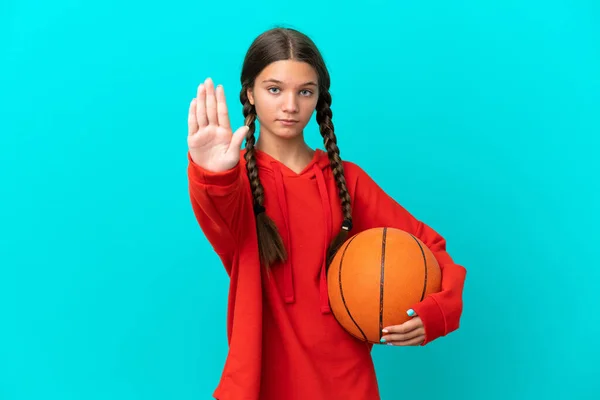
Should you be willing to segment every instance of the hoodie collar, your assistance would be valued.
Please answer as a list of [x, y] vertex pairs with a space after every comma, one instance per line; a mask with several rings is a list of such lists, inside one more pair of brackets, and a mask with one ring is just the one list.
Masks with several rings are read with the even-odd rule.
[[321, 202], [321, 209], [322, 217], [325, 222], [325, 229], [322, 233], [324, 238], [324, 246], [322, 252], [322, 257], [320, 273], [320, 309], [323, 314], [331, 312], [329, 305], [326, 266], [327, 250], [331, 241], [332, 221], [331, 205], [323, 170], [329, 167], [330, 163], [327, 154], [320, 149], [316, 149], [312, 159], [309, 163], [301, 172], [297, 173], [266, 153], [255, 149], [255, 157], [259, 168], [271, 170], [274, 175], [279, 207], [284, 220], [283, 237], [288, 256], [283, 264], [284, 272], [284, 301], [289, 304], [295, 302], [294, 277], [294, 266], [292, 262], [291, 234], [289, 225], [289, 212], [286, 195], [285, 178], [289, 177], [311, 179], [316, 179], [318, 191]]
[[313, 166], [317, 165], [322, 170], [330, 166], [330, 162], [327, 153], [320, 149], [316, 149], [312, 158], [301, 172], [297, 173], [289, 168], [284, 164], [267, 153], [257, 149], [255, 149], [255, 157], [258, 167], [261, 168], [274, 171], [277, 166], [284, 177], [311, 178], [315, 177], [315, 173]]

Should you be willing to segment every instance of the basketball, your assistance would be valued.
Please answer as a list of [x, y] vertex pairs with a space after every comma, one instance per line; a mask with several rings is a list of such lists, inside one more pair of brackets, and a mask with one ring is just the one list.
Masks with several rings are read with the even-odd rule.
[[386, 227], [366, 230], [351, 237], [342, 245], [334, 257], [327, 273], [330, 305], [334, 317], [348, 333], [360, 340], [378, 345], [382, 334], [382, 329], [388, 326], [398, 325], [411, 319], [405, 312], [414, 304], [424, 299], [426, 295], [441, 291], [441, 270], [432, 252], [416, 237], [402, 230]]

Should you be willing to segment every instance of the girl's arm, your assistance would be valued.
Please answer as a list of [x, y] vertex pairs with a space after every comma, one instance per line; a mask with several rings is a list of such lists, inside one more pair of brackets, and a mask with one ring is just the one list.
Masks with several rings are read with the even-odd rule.
[[369, 175], [353, 163], [347, 163], [347, 167], [350, 184], [351, 196], [354, 200], [353, 208], [354, 226], [352, 234], [368, 229], [378, 227], [388, 227], [400, 229], [410, 233], [421, 240], [432, 252], [439, 264], [442, 274], [441, 291], [428, 296], [422, 301], [411, 307], [423, 321], [426, 335], [423, 345], [458, 329], [463, 306], [462, 296], [466, 272], [465, 268], [455, 263], [447, 251], [445, 239], [430, 227], [412, 215], [379, 187]]

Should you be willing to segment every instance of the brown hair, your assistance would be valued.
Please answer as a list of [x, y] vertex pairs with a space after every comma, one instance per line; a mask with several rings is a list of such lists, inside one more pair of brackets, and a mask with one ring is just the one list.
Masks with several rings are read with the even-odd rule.
[[255, 39], [248, 50], [242, 67], [240, 100], [243, 106], [243, 113], [246, 125], [250, 128], [246, 137], [246, 151], [245, 156], [247, 173], [251, 186], [256, 220], [260, 260], [267, 267], [278, 261], [284, 261], [287, 255], [283, 242], [274, 222], [267, 215], [264, 208], [264, 190], [259, 178], [255, 157], [255, 126], [256, 112], [247, 95], [247, 91], [253, 87], [256, 78], [265, 67], [274, 62], [282, 60], [293, 60], [309, 63], [318, 73], [319, 96], [316, 107], [316, 118], [328, 155], [339, 193], [344, 221], [340, 230], [328, 248], [327, 257], [328, 266], [335, 253], [347, 238], [352, 225], [352, 216], [351, 201], [346, 184], [343, 167], [332, 120], [330, 85], [330, 77], [323, 58], [313, 41], [303, 33], [290, 28], [274, 28], [263, 33]]

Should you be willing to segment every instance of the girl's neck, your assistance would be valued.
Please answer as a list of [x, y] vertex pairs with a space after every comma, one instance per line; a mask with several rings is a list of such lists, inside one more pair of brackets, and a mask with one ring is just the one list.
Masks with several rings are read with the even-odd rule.
[[315, 151], [308, 146], [304, 140], [303, 134], [291, 139], [282, 139], [268, 135], [260, 135], [255, 145], [255, 148], [267, 154], [285, 165], [292, 170], [302, 170], [312, 159]]

